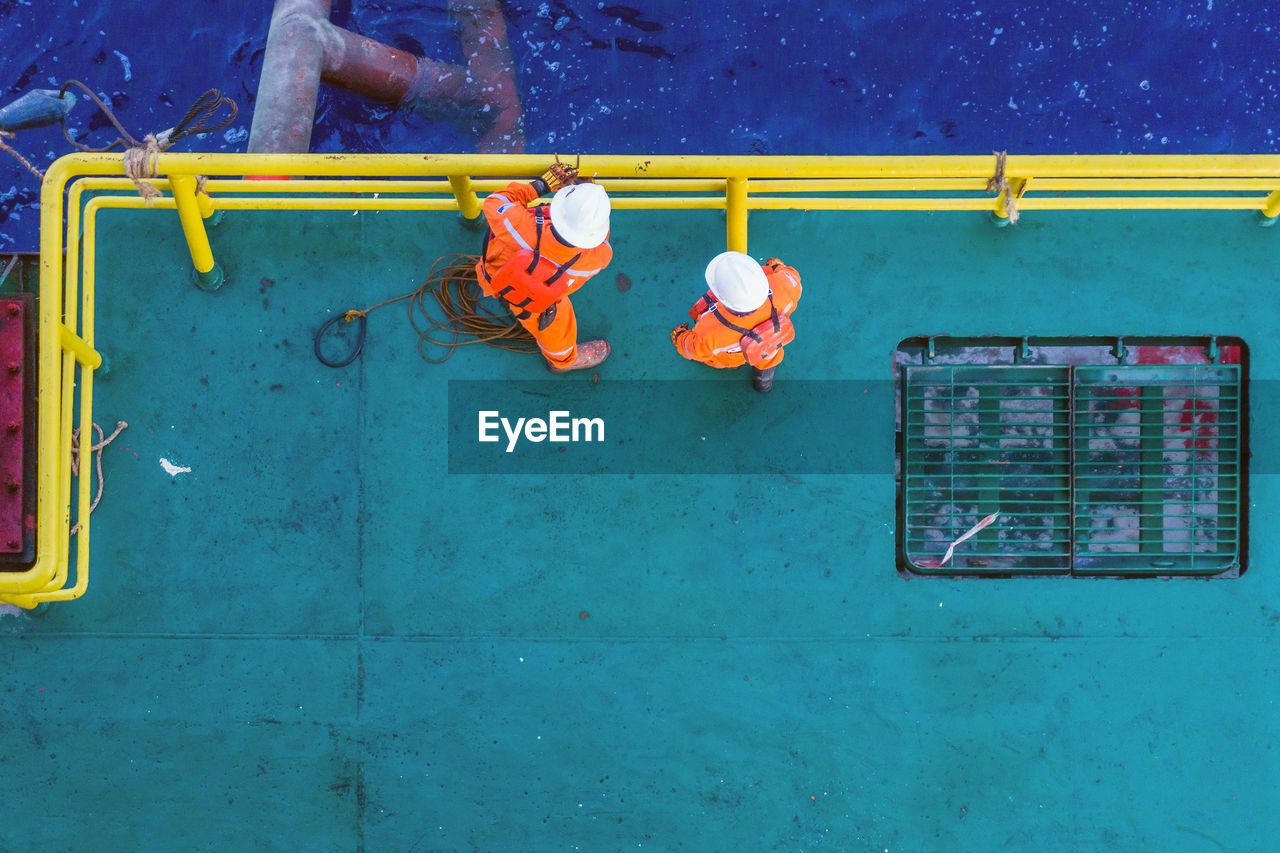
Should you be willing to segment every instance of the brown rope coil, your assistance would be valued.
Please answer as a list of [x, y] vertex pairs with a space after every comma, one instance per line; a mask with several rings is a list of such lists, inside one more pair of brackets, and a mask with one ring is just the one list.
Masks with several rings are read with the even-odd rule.
[[[484, 294], [476, 278], [475, 267], [479, 259], [476, 255], [452, 254], [439, 257], [432, 266], [425, 282], [413, 291], [375, 304], [362, 310], [348, 310], [333, 317], [316, 335], [316, 356], [331, 368], [344, 366], [357, 358], [363, 345], [363, 324], [368, 313], [379, 307], [408, 299], [409, 319], [418, 336], [418, 353], [423, 360], [435, 364], [445, 362], [459, 346], [480, 343], [511, 351], [533, 354], [539, 351], [531, 334], [496, 300], [483, 303]], [[359, 321], [362, 326], [356, 346], [346, 359], [334, 360], [321, 354], [321, 342], [330, 326], [341, 320], [348, 322]], [[427, 296], [432, 297], [445, 318], [437, 319], [428, 309]], [[444, 354], [437, 358], [429, 354], [427, 346], [443, 348]], [[439, 339], [440, 331], [448, 339]]]

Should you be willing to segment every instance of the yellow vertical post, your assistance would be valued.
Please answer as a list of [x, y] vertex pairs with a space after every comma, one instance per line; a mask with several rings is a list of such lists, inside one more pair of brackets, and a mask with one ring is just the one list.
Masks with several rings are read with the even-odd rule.
[[218, 289], [223, 284], [223, 272], [215, 262], [204, 223], [204, 218], [197, 198], [195, 178], [189, 174], [171, 174], [170, 181], [181, 225], [188, 244], [195, 270], [195, 280], [198, 287], [210, 291]]
[[1031, 178], [1012, 178], [1006, 180], [997, 192], [994, 208], [992, 212], [993, 220], [998, 227], [1003, 227], [1017, 222], [1019, 217], [1017, 208], [1017, 204], [1025, 192]]
[[996, 218], [997, 224], [1002, 225], [1008, 224], [1008, 215], [1006, 207], [1006, 200], [1012, 192], [1012, 188], [1007, 185], [999, 189], [995, 198], [995, 204], [991, 214]]
[[747, 198], [748, 194], [747, 179], [740, 177], [729, 177], [727, 181], [726, 193], [727, 245], [728, 250], [746, 253], [748, 244], [747, 232], [748, 218]]
[[472, 186], [470, 177], [466, 175], [450, 175], [448, 179], [458, 204], [462, 216], [468, 220], [476, 220], [482, 212], [481, 204]]
[[1270, 194], [1265, 201], [1261, 211], [1262, 215], [1269, 219], [1274, 220], [1280, 213], [1280, 191], [1275, 191]]

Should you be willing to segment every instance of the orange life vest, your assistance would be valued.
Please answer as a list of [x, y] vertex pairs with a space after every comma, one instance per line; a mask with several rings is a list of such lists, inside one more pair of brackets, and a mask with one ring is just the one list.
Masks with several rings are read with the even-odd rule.
[[708, 291], [692, 306], [688, 313], [692, 321], [695, 322], [711, 307], [716, 303], [715, 295]]
[[[544, 216], [544, 207], [539, 207], [535, 213], [536, 236], [534, 250], [520, 249], [489, 279], [495, 295], [507, 303], [519, 319], [523, 320], [542, 313], [568, 292], [572, 282], [566, 275], [571, 266], [582, 257], [581, 251], [562, 264], [558, 264], [540, 255], [540, 245], [544, 224], [550, 224]], [[486, 255], [491, 232], [486, 237], [482, 256]]]
[[718, 304], [714, 304], [713, 314], [717, 320], [727, 327], [743, 335], [741, 342], [741, 351], [748, 365], [754, 366], [772, 357], [784, 346], [795, 339], [795, 331], [788, 314], [779, 314], [773, 303], [772, 293], [769, 299], [771, 313], [770, 318], [749, 329], [736, 325], [725, 318]]

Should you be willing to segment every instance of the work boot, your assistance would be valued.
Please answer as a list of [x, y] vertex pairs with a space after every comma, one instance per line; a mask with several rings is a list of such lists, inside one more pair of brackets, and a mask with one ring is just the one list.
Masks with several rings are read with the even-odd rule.
[[604, 361], [610, 355], [610, 346], [606, 340], [593, 340], [578, 344], [576, 357], [574, 361], [563, 367], [556, 367], [548, 362], [548, 370], [554, 374], [558, 374], [570, 371], [593, 367]]
[[753, 386], [756, 391], [764, 393], [770, 391], [772, 387], [773, 378], [776, 367], [771, 367], [764, 370], [753, 368], [754, 373], [753, 378]]

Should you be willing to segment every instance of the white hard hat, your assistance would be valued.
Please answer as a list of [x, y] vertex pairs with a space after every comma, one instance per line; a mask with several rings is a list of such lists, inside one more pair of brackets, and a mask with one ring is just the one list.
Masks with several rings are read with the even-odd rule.
[[744, 253], [733, 251], [726, 251], [713, 258], [706, 268], [705, 277], [711, 291], [722, 304], [735, 313], [744, 314], [752, 312], [765, 303], [770, 293], [765, 273], [760, 264]]
[[603, 187], [593, 183], [582, 183], [563, 187], [555, 193], [550, 204], [550, 214], [552, 222], [558, 234], [575, 247], [590, 249], [602, 244], [608, 235], [611, 207], [609, 198]]

